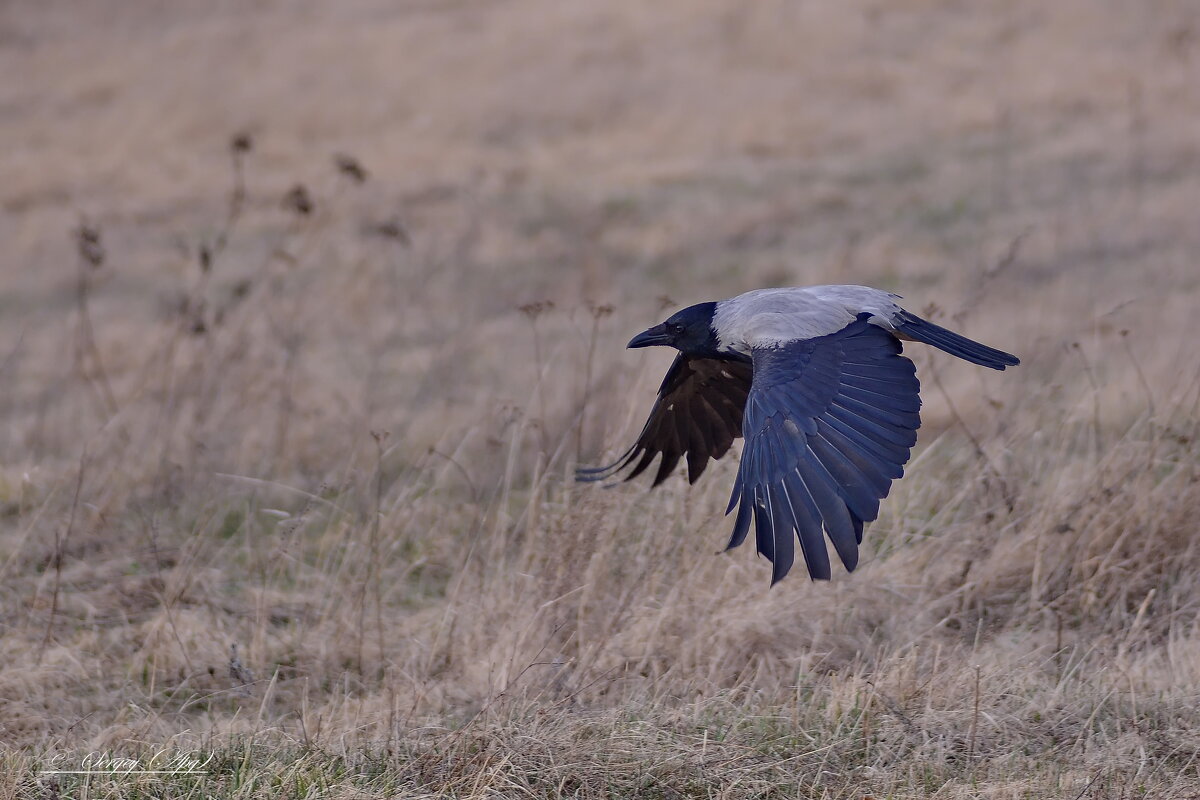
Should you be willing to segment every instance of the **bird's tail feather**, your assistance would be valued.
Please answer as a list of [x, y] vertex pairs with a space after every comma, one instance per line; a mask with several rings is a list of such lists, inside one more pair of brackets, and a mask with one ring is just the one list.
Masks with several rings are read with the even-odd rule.
[[921, 318], [903, 310], [893, 323], [895, 331], [917, 341], [931, 345], [975, 364], [999, 370], [1018, 365], [1021, 361], [1012, 354], [986, 346]]

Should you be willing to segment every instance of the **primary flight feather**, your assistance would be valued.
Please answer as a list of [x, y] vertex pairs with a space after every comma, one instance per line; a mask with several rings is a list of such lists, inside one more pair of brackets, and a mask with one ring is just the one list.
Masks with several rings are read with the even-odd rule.
[[856, 568], [864, 523], [874, 520], [893, 480], [901, 477], [920, 425], [919, 385], [913, 363], [902, 355], [901, 339], [926, 343], [978, 365], [1000, 370], [1019, 364], [1017, 357], [961, 336], [900, 308], [893, 293], [861, 286], [835, 285], [756, 290], [728, 300], [692, 305], [631, 339], [627, 347], [670, 346], [680, 351], [663, 382], [649, 418], [634, 445], [610, 466], [578, 470], [580, 481], [604, 480], [631, 466], [626, 481], [642, 473], [662, 454], [652, 485], [657, 486], [686, 458], [689, 481], [695, 483], [711, 459], [723, 457], [737, 437], [746, 439], [727, 513], [738, 510], [728, 548], [740, 546], [754, 523], [757, 551], [773, 563], [772, 584], [782, 579], [793, 566], [797, 539], [811, 579], [831, 578], [826, 535], [848, 572]]

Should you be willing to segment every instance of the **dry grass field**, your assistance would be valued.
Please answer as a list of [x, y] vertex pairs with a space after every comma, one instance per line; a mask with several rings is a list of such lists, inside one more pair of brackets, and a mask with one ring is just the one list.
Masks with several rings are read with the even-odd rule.
[[[284, 0], [7, 0], [0, 13], [0, 799], [102, 797], [1200, 798], [1200, 349], [1193, 316], [1200, 301], [1200, 7], [1192, 0], [791, 1]], [[861, 282], [902, 293], [908, 306], [1024, 359], [1019, 368], [998, 374], [913, 346], [926, 404], [915, 458], [867, 532], [861, 569], [817, 585], [797, 571], [775, 588], [751, 544], [722, 555], [730, 523], [722, 514], [737, 459], [728, 457], [698, 483], [574, 485], [573, 466], [612, 457], [638, 432], [670, 354], [621, 348], [669, 308], [769, 285]], [[156, 764], [175, 754], [207, 759], [202, 775], [41, 774], [119, 756]]]

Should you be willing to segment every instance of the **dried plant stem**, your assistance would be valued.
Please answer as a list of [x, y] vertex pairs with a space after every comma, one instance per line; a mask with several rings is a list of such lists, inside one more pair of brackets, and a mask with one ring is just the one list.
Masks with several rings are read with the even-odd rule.
[[99, 399], [102, 415], [107, 419], [111, 419], [119, 410], [96, 340], [90, 312], [90, 303], [92, 266], [81, 260], [79, 267], [76, 296], [78, 320], [74, 363], [77, 371]]
[[584, 369], [584, 377], [579, 405], [580, 407], [579, 422], [576, 429], [576, 449], [575, 456], [577, 460], [582, 459], [583, 453], [584, 431], [587, 419], [587, 410], [590, 397], [593, 365], [599, 322], [598, 318], [594, 316], [590, 331]]
[[287, 452], [287, 446], [291, 423], [295, 407], [294, 388], [300, 344], [298, 336], [286, 337], [284, 343], [284, 358], [279, 383], [279, 405], [276, 419], [274, 461], [277, 470], [284, 469]]
[[245, 168], [244, 159], [249, 147], [243, 145], [244, 140], [240, 137], [235, 137], [230, 149], [233, 178], [233, 184], [230, 191], [226, 215], [223, 226], [214, 241], [207, 265], [201, 265], [210, 267], [225, 249], [243, 212], [246, 198]]
[[579, 407], [579, 420], [576, 429], [576, 460], [581, 459], [583, 454], [584, 434], [587, 417], [587, 412], [592, 390], [592, 383], [595, 353], [601, 320], [613, 313], [613, 305], [589, 305], [592, 318], [583, 375], [583, 382]]
[[974, 668], [974, 703], [972, 717], [969, 734], [968, 757], [973, 759], [975, 755], [976, 741], [980, 711], [981, 667], [977, 664]]
[[1016, 502], [1014, 493], [1003, 475], [985, 450], [980, 440], [969, 427], [957, 408], [950, 394], [946, 389], [936, 368], [931, 368], [930, 372], [935, 385], [945, 401], [953, 417], [970, 442], [977, 456], [996, 479], [1007, 508], [1011, 512], [1015, 507]]
[[38, 650], [37, 663], [41, 663], [52, 636], [54, 623], [58, 612], [62, 575], [62, 567], [65, 551], [74, 529], [87, 462], [87, 453], [86, 448], [80, 458], [70, 510], [65, 531], [60, 535], [59, 528], [55, 527], [55, 543], [52, 561], [54, 572], [51, 601], [51, 606], [42, 640]]
[[389, 436], [388, 431], [371, 431], [376, 445], [376, 458], [374, 488], [375, 489], [369, 549], [371, 558], [371, 568], [368, 574], [368, 581], [372, 585], [374, 594], [376, 631], [378, 655], [380, 662], [380, 676], [382, 676], [386, 661], [385, 632], [383, 618], [383, 597], [381, 567], [381, 531], [384, 495], [384, 477], [383, 462], [386, 442]]
[[1100, 398], [1101, 393], [1100, 387], [1090, 361], [1079, 342], [1073, 342], [1070, 346], [1071, 350], [1075, 352], [1080, 360], [1091, 390], [1092, 411], [1091, 426], [1093, 438], [1092, 445], [1094, 450], [1099, 451], [1102, 439], [1101, 413]]
[[518, 308], [530, 321], [532, 332], [534, 355], [535, 383], [539, 410], [537, 425], [541, 450], [545, 452], [549, 450], [547, 435], [546, 416], [548, 412], [548, 404], [546, 398], [544, 364], [538, 320], [541, 315], [555, 306], [551, 301], [536, 301], [522, 305]]

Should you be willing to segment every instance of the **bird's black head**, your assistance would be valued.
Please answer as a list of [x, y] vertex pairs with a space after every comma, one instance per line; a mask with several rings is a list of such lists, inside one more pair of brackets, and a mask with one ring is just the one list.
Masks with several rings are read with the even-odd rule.
[[708, 302], [691, 306], [678, 312], [661, 324], [653, 327], [635, 336], [628, 344], [627, 348], [638, 348], [652, 346], [671, 346], [688, 355], [705, 355], [715, 357], [719, 354], [717, 337], [712, 327], [713, 318], [716, 308], [716, 303]]

